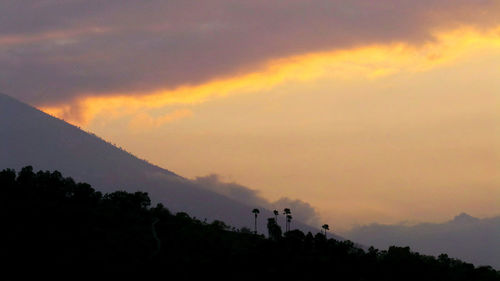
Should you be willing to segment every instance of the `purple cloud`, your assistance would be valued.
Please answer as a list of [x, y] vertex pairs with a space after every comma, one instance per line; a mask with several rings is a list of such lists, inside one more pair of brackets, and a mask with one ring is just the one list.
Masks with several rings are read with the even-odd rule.
[[173, 88], [180, 85], [201, 83], [211, 79], [243, 73], [270, 59], [309, 52], [345, 48], [366, 44], [403, 41], [417, 44], [432, 39], [430, 31], [436, 28], [450, 28], [461, 25], [473, 25], [479, 28], [500, 24], [500, 2], [493, 0], [433, 0], [329, 1], [323, 0], [303, 1], [293, 0], [285, 1], [164, 1], [98, 0], [74, 1], [10, 1], [0, 1], [0, 90], [30, 103], [38, 104], [69, 100], [79, 95], [115, 92], [145, 92], [160, 88]]

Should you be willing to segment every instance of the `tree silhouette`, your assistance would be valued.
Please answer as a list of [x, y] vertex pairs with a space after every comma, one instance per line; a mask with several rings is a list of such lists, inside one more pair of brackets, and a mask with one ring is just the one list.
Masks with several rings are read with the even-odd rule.
[[285, 232], [288, 232], [289, 230], [289, 221], [288, 216], [291, 216], [291, 210], [288, 208], [284, 208], [284, 212], [283, 213], [285, 216], [286, 220], [285, 223], [286, 221], [285, 228]]
[[255, 208], [252, 211], [252, 213], [254, 213], [255, 222], [254, 223], [254, 233], [257, 234], [257, 218], [259, 213], [260, 213], [259, 209]]
[[277, 210], [273, 210], [273, 213], [275, 217], [275, 221], [277, 225], [278, 224], [277, 215], [278, 217], [279, 213]]
[[328, 224], [324, 224], [323, 226], [322, 224], [322, 228], [324, 231], [325, 239], [327, 235], [327, 230], [329, 230], [329, 225]]
[[268, 230], [269, 238], [275, 241], [279, 240], [281, 238], [282, 232], [281, 227], [277, 224], [275, 219], [273, 218], [268, 218], [268, 221], [267, 226]]
[[287, 227], [288, 228], [287, 232], [290, 231], [290, 227], [291, 221], [293, 217], [291, 215], [287, 215], [286, 217]]
[[[409, 247], [391, 247], [387, 250], [379, 251], [372, 247], [366, 251], [358, 247], [351, 241], [326, 240], [326, 232], [330, 230], [327, 224], [322, 225], [322, 233], [304, 235], [301, 230], [290, 230], [283, 235], [274, 217], [267, 219], [269, 240], [246, 227], [236, 231], [221, 221], [205, 222], [182, 212], [173, 214], [160, 204], [151, 208], [149, 196], [143, 192], [132, 193], [121, 191], [105, 194], [101, 194], [86, 183], [77, 183], [70, 178], [65, 178], [58, 172], [33, 172], [32, 168], [27, 167], [17, 174], [14, 170], [0, 170], [0, 217], [2, 229], [0, 233], [0, 255], [3, 280], [25, 280], [34, 270], [41, 274], [42, 279], [65, 280], [85, 272], [93, 276], [113, 276], [117, 279], [128, 280], [132, 277], [157, 276], [166, 272], [174, 279], [189, 280], [213, 279], [218, 280], [235, 280], [234, 276], [243, 281], [255, 280], [262, 276], [266, 279], [307, 280], [330, 278], [334, 271], [338, 280], [360, 281], [364, 280], [409, 281], [435, 280], [470, 281], [500, 281], [500, 273], [488, 265], [478, 267], [443, 254], [438, 257], [427, 256], [411, 251]], [[286, 218], [288, 228], [291, 218], [291, 211]], [[218, 269], [224, 269], [223, 276]], [[258, 208], [253, 213], [258, 216]]]

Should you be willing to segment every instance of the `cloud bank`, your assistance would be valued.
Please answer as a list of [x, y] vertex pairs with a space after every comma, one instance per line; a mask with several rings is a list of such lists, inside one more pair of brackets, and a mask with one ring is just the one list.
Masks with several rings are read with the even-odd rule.
[[375, 224], [358, 227], [345, 234], [347, 238], [365, 245], [372, 245], [381, 249], [387, 249], [390, 245], [405, 246], [409, 246], [414, 250], [423, 253], [437, 256], [442, 253], [446, 253], [451, 257], [474, 263], [476, 265], [490, 265], [500, 270], [500, 241], [498, 238], [500, 235], [500, 216], [491, 218], [481, 219], [475, 218], [469, 215], [462, 213], [450, 221], [442, 223], [423, 223], [411, 226], [405, 225], [387, 225]]
[[278, 210], [280, 213], [278, 220], [285, 220], [281, 214], [284, 208], [291, 208], [293, 218], [314, 227], [319, 227], [320, 219], [318, 214], [314, 208], [309, 203], [296, 199], [295, 200], [284, 197], [276, 201], [271, 202], [261, 197], [257, 191], [236, 183], [229, 183], [221, 181], [220, 177], [215, 174], [202, 177], [198, 177], [193, 181], [200, 186], [211, 191], [221, 194], [238, 202], [251, 206], [260, 207], [272, 210]]
[[204, 1], [133, 1], [129, 0], [43, 1], [0, 1], [1, 18], [0, 23], [0, 90], [32, 104], [54, 104], [70, 101], [83, 96], [115, 95], [125, 93], [144, 93], [162, 89], [173, 89], [180, 86], [195, 85], [216, 79], [241, 75], [256, 69], [269, 60], [314, 52], [345, 49], [374, 44], [405, 42], [418, 45], [433, 40], [433, 31], [467, 25], [481, 29], [498, 25], [500, 17], [500, 2], [493, 0], [470, 1], [466, 0], [434, 0], [330, 1], [323, 0], [303, 1]]

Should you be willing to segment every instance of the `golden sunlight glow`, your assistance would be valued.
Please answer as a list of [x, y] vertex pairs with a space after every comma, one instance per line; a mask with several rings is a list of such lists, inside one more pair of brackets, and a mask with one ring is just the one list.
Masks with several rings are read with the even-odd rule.
[[173, 105], [194, 104], [230, 95], [263, 92], [286, 82], [306, 82], [321, 78], [349, 80], [372, 80], [402, 72], [421, 72], [440, 66], [456, 62], [470, 54], [475, 54], [489, 48], [500, 48], [500, 27], [484, 32], [480, 32], [472, 28], [465, 27], [449, 32], [438, 32], [434, 34], [435, 40], [416, 46], [401, 42], [384, 45], [365, 46], [351, 49], [312, 53], [268, 61], [260, 70], [236, 77], [230, 77], [209, 81], [203, 84], [183, 86], [170, 90], [159, 90], [148, 93], [113, 93], [94, 95], [90, 93], [69, 104], [40, 106], [40, 109], [47, 113], [81, 126], [86, 126], [95, 119], [99, 117], [107, 120], [131, 116], [130, 128], [147, 127], [156, 127], [191, 115], [191, 111], [180, 111], [158, 117], [154, 117], [146, 111]]

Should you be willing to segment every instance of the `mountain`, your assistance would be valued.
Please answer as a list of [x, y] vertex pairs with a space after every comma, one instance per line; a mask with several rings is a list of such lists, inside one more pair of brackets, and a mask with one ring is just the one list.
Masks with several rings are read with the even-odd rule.
[[345, 234], [345, 237], [361, 243], [383, 249], [392, 245], [401, 246], [410, 246], [412, 250], [431, 255], [438, 255], [442, 253], [446, 253], [451, 257], [456, 258], [479, 265], [490, 265], [500, 270], [500, 216], [489, 218], [481, 219], [473, 217], [463, 212], [452, 220], [442, 223], [423, 223], [412, 226], [398, 225], [387, 225], [373, 224], [356, 228]]
[[[253, 227], [254, 219], [251, 210], [257, 206], [242, 203], [204, 187], [203, 182], [190, 180], [140, 159], [92, 134], [87, 133], [74, 126], [3, 94], [0, 94], [0, 169], [11, 168], [18, 170], [25, 166], [31, 165], [36, 170], [57, 170], [77, 181], [87, 182], [99, 191], [108, 192], [119, 190], [148, 192], [154, 203], [160, 202], [174, 212], [183, 211], [202, 219], [212, 220], [217, 219], [236, 227]], [[266, 230], [266, 218], [274, 217], [271, 211], [261, 208], [258, 229], [262, 231]], [[317, 232], [317, 229], [294, 220], [293, 226], [302, 230]]]

